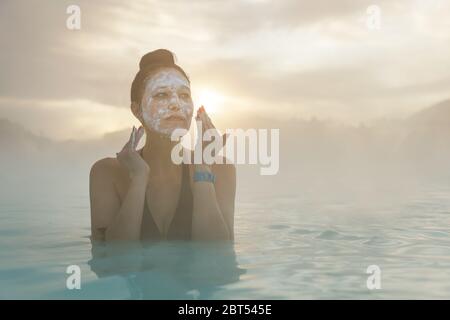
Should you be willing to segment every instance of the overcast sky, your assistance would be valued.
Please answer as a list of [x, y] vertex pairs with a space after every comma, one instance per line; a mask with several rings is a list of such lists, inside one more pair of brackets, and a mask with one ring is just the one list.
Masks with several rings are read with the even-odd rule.
[[[146, 52], [160, 48], [172, 50], [177, 56], [178, 62], [190, 76], [195, 105], [204, 103], [216, 119], [231, 119], [245, 114], [250, 124], [252, 115], [283, 118], [327, 118], [350, 123], [367, 122], [382, 117], [404, 117], [418, 110], [450, 97], [450, 1], [443, 0], [355, 1], [345, 0], [285, 1], [255, 0], [227, 1], [211, 0], [129, 1], [33, 1], [1, 0], [0, 5], [0, 36], [2, 47], [0, 54], [0, 116], [22, 124], [31, 131], [58, 139], [94, 137], [106, 132], [125, 128], [136, 123], [129, 110], [129, 90], [141, 56]], [[81, 30], [69, 30], [66, 26], [66, 7], [76, 3], [81, 9]], [[369, 29], [367, 7], [377, 5], [381, 11], [380, 30]]]

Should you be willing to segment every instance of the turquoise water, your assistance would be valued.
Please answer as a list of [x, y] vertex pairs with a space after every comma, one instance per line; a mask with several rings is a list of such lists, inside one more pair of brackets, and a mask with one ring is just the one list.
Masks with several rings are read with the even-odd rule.
[[[406, 201], [367, 206], [340, 201], [308, 202], [308, 195], [299, 196], [294, 194], [274, 197], [247, 194], [238, 197], [236, 208], [236, 238], [234, 244], [177, 243], [173, 242], [116, 247], [92, 246], [89, 237], [89, 200], [86, 192], [76, 193], [69, 189], [59, 190], [60, 199], [50, 199], [46, 190], [36, 191], [24, 202], [21, 195], [2, 199], [0, 211], [0, 299], [54, 298], [71, 299], [264, 299], [336, 299], [450, 298], [450, 189], [431, 188]], [[77, 264], [81, 269], [81, 290], [66, 289], [66, 267]], [[381, 270], [381, 290], [369, 290], [366, 285], [368, 265], [378, 265]]]

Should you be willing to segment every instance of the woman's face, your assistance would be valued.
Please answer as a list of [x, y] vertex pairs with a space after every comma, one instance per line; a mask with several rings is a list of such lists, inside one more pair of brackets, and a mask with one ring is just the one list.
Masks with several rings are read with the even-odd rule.
[[164, 68], [155, 73], [145, 82], [144, 93], [141, 102], [142, 119], [147, 128], [158, 133], [166, 136], [170, 136], [174, 130], [178, 128], [189, 129], [191, 122], [193, 111], [193, 103], [191, 97], [190, 86], [188, 81], [182, 73], [175, 69], [171, 68]]

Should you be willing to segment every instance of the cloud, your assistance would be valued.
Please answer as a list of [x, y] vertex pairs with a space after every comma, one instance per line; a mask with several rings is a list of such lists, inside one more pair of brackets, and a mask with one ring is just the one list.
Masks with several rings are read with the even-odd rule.
[[[135, 1], [127, 3], [116, 0], [98, 2], [88, 1], [77, 1], [81, 8], [82, 28], [78, 32], [66, 29], [66, 8], [72, 1], [20, 1], [5, 0], [0, 3], [0, 38], [4, 49], [0, 53], [0, 97], [11, 99], [45, 101], [89, 101], [95, 105], [103, 105], [128, 110], [130, 85], [142, 54], [160, 47], [172, 49], [177, 55], [180, 63], [191, 76], [193, 85], [200, 91], [203, 87], [212, 86], [227, 98], [227, 102], [238, 111], [242, 108], [270, 112], [275, 109], [280, 116], [309, 116], [332, 117], [349, 121], [363, 121], [379, 116], [394, 116], [410, 113], [421, 107], [448, 97], [450, 55], [449, 12], [450, 4], [445, 1], [376, 1], [382, 10], [382, 30], [373, 33], [365, 27], [366, 8], [373, 1], [294, 1], [218, 1], [214, 0], [182, 1]], [[13, 112], [11, 108], [1, 107], [0, 114], [6, 117]]]
[[100, 136], [106, 132], [110, 132], [120, 129], [129, 128], [137, 122], [129, 109], [123, 108], [118, 108], [92, 101], [80, 99], [72, 100], [46, 100], [24, 99], [10, 99], [0, 98], [0, 117], [6, 117], [10, 120], [21, 124], [30, 132], [56, 140], [74, 139], [79, 140], [88, 139]]
[[306, 118], [313, 116], [326, 117], [355, 122], [362, 120], [384, 116], [401, 116], [408, 114], [401, 106], [407, 106], [410, 113], [434, 102], [442, 100], [448, 97], [449, 78], [441, 79], [420, 83], [397, 85], [385, 80], [384, 75], [377, 70], [377, 65], [368, 66], [364, 65], [333, 67], [326, 69], [318, 69], [277, 73], [266, 72], [260, 64], [250, 60], [228, 59], [211, 61], [197, 68], [195, 76], [197, 81], [221, 88], [226, 92], [232, 93], [245, 101], [245, 105], [238, 105], [232, 110], [239, 113], [239, 108], [245, 106], [254, 111], [269, 111], [279, 113], [284, 111], [294, 116]]

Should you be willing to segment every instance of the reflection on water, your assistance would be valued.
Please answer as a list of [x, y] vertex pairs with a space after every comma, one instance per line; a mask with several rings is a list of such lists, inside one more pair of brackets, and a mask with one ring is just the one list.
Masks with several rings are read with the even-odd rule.
[[[450, 298], [450, 188], [446, 186], [425, 191], [405, 201], [385, 202], [358, 205], [351, 201], [322, 200], [313, 203], [311, 195], [285, 195], [274, 198], [258, 194], [241, 197], [236, 206], [235, 243], [158, 242], [135, 245], [114, 245], [92, 244], [90, 238], [89, 198], [87, 194], [64, 195], [58, 198], [44, 196], [50, 192], [34, 193], [24, 201], [9, 198], [0, 200], [0, 298], [83, 299], [302, 299], [351, 298], [361, 299], [422, 298]], [[381, 270], [381, 290], [369, 290], [366, 285], [368, 265], [378, 265]], [[67, 269], [71, 265], [78, 265], [81, 270], [81, 290], [66, 289]]]
[[159, 242], [155, 243], [145, 243], [141, 245], [131, 244], [107, 244], [92, 243], [92, 258], [89, 262], [90, 269], [100, 278], [114, 276], [118, 276], [124, 279], [129, 290], [131, 299], [207, 299], [212, 297], [214, 292], [221, 286], [238, 281], [241, 274], [246, 272], [237, 266], [235, 251], [232, 243], [220, 243]]

